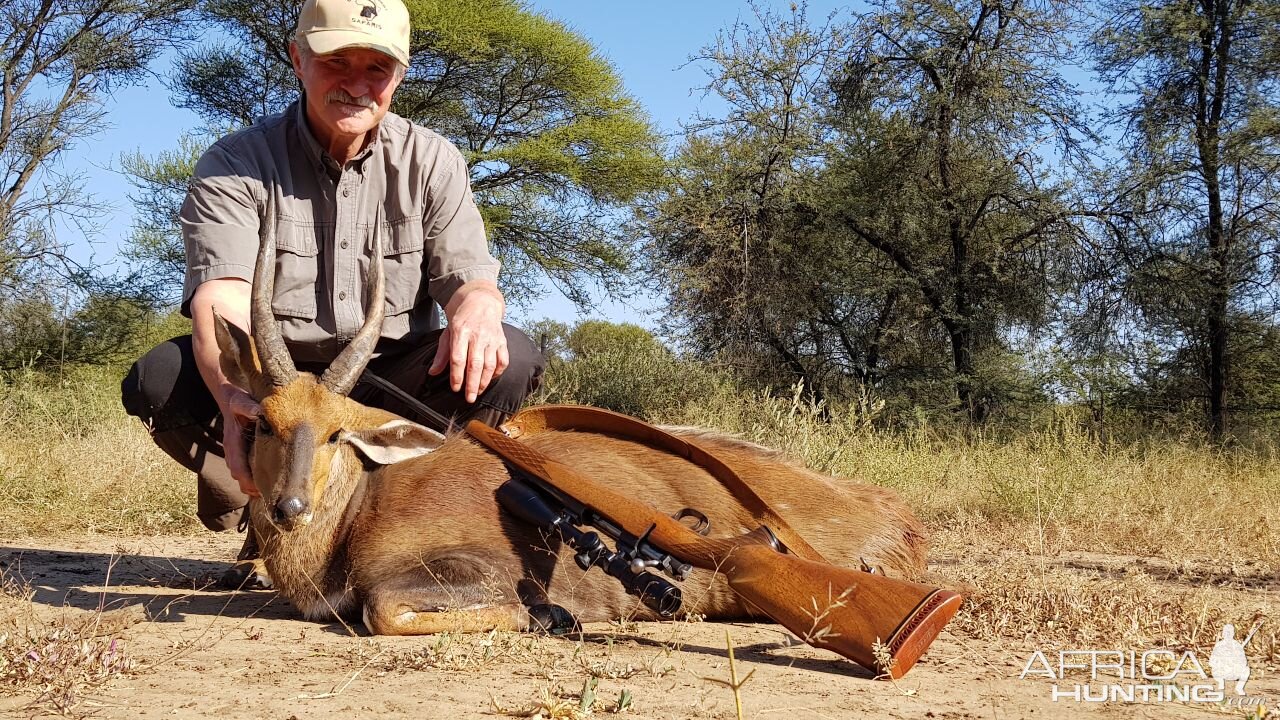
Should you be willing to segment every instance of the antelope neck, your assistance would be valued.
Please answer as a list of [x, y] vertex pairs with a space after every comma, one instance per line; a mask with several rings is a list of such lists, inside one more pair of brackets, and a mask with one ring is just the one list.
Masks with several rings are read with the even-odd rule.
[[332, 533], [331, 545], [333, 552], [324, 576], [324, 588], [334, 588], [346, 584], [350, 569], [349, 556], [349, 539], [358, 516], [366, 507], [369, 497], [368, 492], [368, 472], [359, 472], [355, 485], [352, 489], [342, 516]]

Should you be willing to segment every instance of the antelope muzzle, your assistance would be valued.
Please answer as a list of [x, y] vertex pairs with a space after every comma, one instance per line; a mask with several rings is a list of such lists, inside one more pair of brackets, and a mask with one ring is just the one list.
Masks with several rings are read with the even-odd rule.
[[282, 529], [287, 531], [309, 524], [312, 518], [311, 493], [313, 485], [312, 472], [315, 452], [314, 431], [310, 425], [304, 424], [296, 428], [286, 448], [283, 478], [279, 492], [272, 507], [271, 520]]

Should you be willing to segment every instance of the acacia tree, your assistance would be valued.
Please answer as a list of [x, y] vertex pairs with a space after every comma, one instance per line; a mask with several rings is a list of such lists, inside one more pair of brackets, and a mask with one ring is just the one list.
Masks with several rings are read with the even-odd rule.
[[135, 214], [131, 237], [121, 250], [121, 255], [131, 263], [134, 286], [156, 306], [175, 307], [180, 299], [182, 287], [180, 280], [185, 273], [185, 250], [180, 231], [179, 213], [197, 162], [210, 142], [206, 134], [190, 133], [181, 137], [177, 148], [148, 156], [139, 152], [127, 153], [121, 157], [121, 167], [135, 189], [128, 195], [134, 206]]
[[[392, 111], [443, 134], [461, 148], [470, 165], [472, 184], [495, 251], [504, 264], [503, 284], [516, 299], [531, 297], [544, 277], [579, 304], [587, 303], [591, 283], [621, 293], [633, 259], [631, 244], [617, 229], [622, 204], [660, 184], [663, 168], [659, 139], [635, 102], [626, 95], [614, 70], [584, 39], [560, 23], [525, 8], [514, 0], [407, 0], [413, 26], [408, 73], [394, 99]], [[298, 94], [287, 52], [300, 4], [292, 1], [205, 0], [201, 7], [205, 22], [221, 31], [222, 41], [185, 53], [171, 81], [176, 103], [200, 113], [214, 134], [251, 123], [257, 116], [280, 110]], [[188, 153], [133, 160], [142, 203], [167, 198], [172, 213], [172, 184]], [[146, 227], [144, 257], [182, 257], [178, 235]]]
[[752, 22], [737, 22], [691, 60], [704, 63], [710, 81], [705, 90], [724, 105], [723, 114], [691, 120], [673, 162], [674, 178], [670, 188], [642, 208], [640, 220], [648, 237], [652, 275], [671, 299], [671, 323], [696, 353], [735, 366], [742, 374], [764, 383], [801, 384], [818, 398], [847, 381], [874, 382], [879, 362], [874, 341], [867, 338], [884, 303], [884, 288], [870, 289], [861, 283], [868, 275], [855, 266], [866, 258], [850, 252], [841, 238], [818, 225], [814, 202], [817, 178], [829, 149], [829, 129], [823, 121], [829, 93], [827, 70], [840, 36], [830, 27], [810, 27], [802, 5], [782, 15], [755, 6]]
[[1272, 0], [1168, 0], [1154, 3], [1115, 2], [1094, 41], [1098, 67], [1120, 102], [1114, 119], [1125, 127], [1126, 181], [1119, 202], [1126, 211], [1126, 222], [1114, 226], [1131, 296], [1146, 323], [1170, 349], [1165, 358], [1169, 368], [1190, 367], [1199, 387], [1188, 394], [1205, 399], [1208, 432], [1219, 438], [1227, 431], [1229, 397], [1249, 394], [1232, 387], [1234, 375], [1248, 376], [1233, 370], [1232, 357], [1244, 358], [1266, 339], [1278, 306], [1272, 290], [1277, 279], [1277, 239], [1280, 235], [1280, 51], [1280, 4]]
[[839, 96], [836, 121], [847, 140], [822, 182], [831, 191], [833, 219], [889, 263], [905, 288], [903, 299], [916, 304], [935, 325], [948, 349], [955, 398], [972, 419], [981, 421], [988, 413], [995, 395], [980, 365], [1001, 350], [1011, 327], [1036, 327], [1045, 319], [1051, 297], [1048, 269], [1056, 250], [1079, 232], [1072, 219], [1083, 211], [1068, 199], [1070, 190], [1048, 164], [1055, 151], [1063, 169], [1087, 136], [1072, 88], [1058, 73], [1067, 58], [1071, 3], [1055, 0], [1029, 4], [1013, 0], [884, 0], [853, 23], [847, 61], [834, 81]]
[[157, 0], [149, 3], [130, 0], [9, 0], [0, 7], [0, 285], [11, 298], [22, 286], [30, 290], [34, 276], [51, 267], [64, 276], [80, 272], [66, 253], [67, 241], [59, 241], [54, 231], [56, 222], [70, 223], [87, 232], [99, 208], [77, 180], [59, 172], [57, 164], [65, 152], [98, 131], [105, 123], [104, 99], [115, 87], [143, 79], [153, 58], [187, 39], [184, 22], [191, 0]]

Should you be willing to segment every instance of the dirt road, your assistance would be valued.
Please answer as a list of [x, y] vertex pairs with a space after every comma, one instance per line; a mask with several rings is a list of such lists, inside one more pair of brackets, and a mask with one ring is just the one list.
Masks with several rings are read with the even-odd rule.
[[[302, 621], [270, 592], [228, 593], [210, 585], [237, 547], [231, 536], [112, 539], [85, 536], [52, 542], [0, 537], [0, 565], [8, 579], [0, 613], [12, 634], [18, 622], [97, 624], [80, 635], [117, 644], [103, 653], [123, 653], [133, 664], [90, 692], [74, 695], [71, 714], [110, 718], [275, 718], [281, 720], [339, 717], [424, 718], [538, 717], [737, 718], [726, 636], [732, 637], [742, 717], [787, 720], [871, 715], [890, 718], [1243, 717], [1241, 708], [1195, 702], [1089, 703], [1051, 698], [1054, 682], [1043, 676], [1018, 678], [1037, 648], [1056, 662], [1058, 648], [1004, 638], [976, 639], [962, 630], [947, 630], [907, 678], [895, 684], [872, 680], [859, 667], [798, 643], [774, 625], [692, 623], [597, 625], [575, 640], [504, 634], [370, 639], [361, 629]], [[20, 690], [0, 688], [0, 714], [24, 718], [50, 706], [30, 704], [39, 692], [28, 683]], [[1254, 667], [1247, 694], [1280, 705], [1280, 679], [1272, 668]], [[1110, 567], [1125, 567], [1129, 558], [1096, 558], [1062, 565], [1088, 582]], [[1247, 590], [1266, 607], [1280, 608], [1280, 588], [1263, 580]], [[942, 573], [966, 559], [938, 557]], [[1182, 573], [1163, 580], [1176, 584], [1199, 576]], [[1087, 680], [1081, 676], [1063, 680], [1063, 688]], [[1207, 651], [1197, 655], [1208, 671]]]

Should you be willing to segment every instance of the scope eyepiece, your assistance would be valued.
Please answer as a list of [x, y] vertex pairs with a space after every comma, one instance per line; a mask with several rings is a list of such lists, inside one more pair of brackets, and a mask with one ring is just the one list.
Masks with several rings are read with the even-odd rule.
[[630, 592], [638, 596], [643, 604], [664, 618], [670, 618], [679, 610], [682, 604], [682, 593], [678, 587], [653, 573], [645, 572], [634, 575], [628, 583]]

